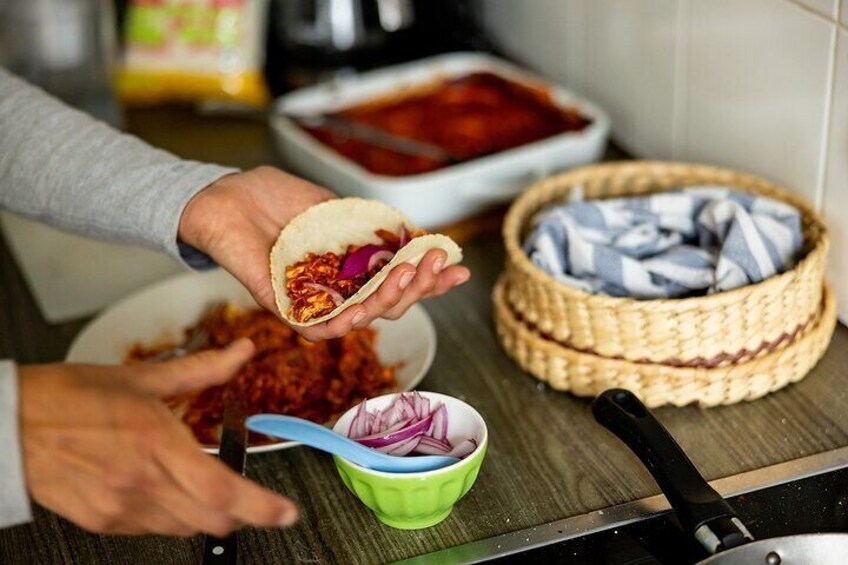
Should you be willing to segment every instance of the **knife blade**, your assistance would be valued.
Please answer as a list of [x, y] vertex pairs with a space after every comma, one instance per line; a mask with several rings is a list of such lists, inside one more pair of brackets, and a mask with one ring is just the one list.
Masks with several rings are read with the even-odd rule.
[[376, 146], [385, 148], [402, 154], [419, 157], [424, 157], [451, 164], [459, 163], [460, 159], [439, 146], [426, 142], [398, 136], [382, 129], [373, 126], [357, 123], [337, 116], [323, 115], [316, 115], [312, 116], [303, 116], [296, 119], [298, 123], [307, 128], [322, 128], [342, 136], [361, 140]]
[[[231, 384], [228, 388], [224, 409], [223, 422], [219, 452], [219, 459], [239, 475], [244, 474], [248, 433], [244, 425], [245, 419], [245, 406], [243, 397]], [[223, 539], [211, 535], [207, 536], [204, 544], [203, 565], [235, 565], [238, 561], [238, 533], [234, 532]]]

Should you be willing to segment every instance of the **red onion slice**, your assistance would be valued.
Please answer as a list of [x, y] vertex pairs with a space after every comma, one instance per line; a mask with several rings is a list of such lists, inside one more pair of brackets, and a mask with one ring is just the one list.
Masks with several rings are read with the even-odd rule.
[[394, 253], [388, 250], [383, 250], [375, 253], [370, 257], [367, 268], [367, 272], [370, 272], [378, 266], [380, 262], [388, 263], [394, 257]]
[[403, 407], [405, 417], [410, 418], [419, 418], [418, 414], [416, 413], [413, 401], [406, 397], [407, 396], [402, 396], [402, 409]]
[[371, 425], [369, 432], [369, 434], [379, 433], [383, 428], [383, 424], [386, 417], [386, 411], [378, 411], [375, 415], [374, 420]]
[[363, 401], [360, 406], [350, 424], [348, 436], [354, 439], [364, 436], [368, 432], [365, 432], [367, 421], [367, 401]]
[[398, 422], [392, 426], [380, 431], [354, 438], [358, 441], [364, 440], [368, 441], [375, 440], [386, 437], [388, 435], [401, 430], [406, 427], [411, 425], [414, 422], [410, 419], [406, 419]]
[[476, 440], [472, 438], [469, 438], [460, 443], [455, 447], [448, 453], [446, 455], [454, 457], [461, 459], [469, 455], [476, 450], [478, 446]]
[[433, 413], [433, 423], [431, 429], [431, 437], [435, 438], [441, 441], [447, 441], [447, 412], [444, 404], [441, 404]]
[[337, 291], [327, 286], [316, 283], [307, 282], [303, 285], [312, 289], [328, 293], [336, 306], [341, 305], [345, 300], [343, 296]]
[[404, 247], [410, 240], [410, 233], [406, 227], [407, 226], [402, 226], [399, 236], [399, 248]]
[[434, 408], [430, 399], [415, 391], [397, 395], [390, 404], [381, 410], [368, 412], [363, 401], [351, 422], [348, 435], [363, 445], [389, 454], [401, 456], [412, 455], [447, 455], [459, 458], [463, 458], [474, 452], [479, 446], [475, 438], [466, 439], [454, 447], [448, 439], [448, 412], [445, 404], [436, 402]]
[[397, 443], [401, 441], [406, 440], [413, 436], [423, 434], [429, 428], [431, 421], [431, 416], [424, 419], [412, 423], [401, 429], [376, 438], [358, 438], [357, 441], [365, 446], [375, 448]]
[[367, 273], [369, 270], [369, 266], [372, 256], [381, 252], [386, 251], [386, 248], [375, 244], [367, 244], [353, 252], [346, 258], [336, 279], [343, 280], [348, 280]]
[[440, 454], [444, 454], [452, 450], [452, 446], [448, 442], [439, 440], [425, 435], [421, 439], [419, 447], [423, 447], [425, 446], [430, 447], [440, 452]]
[[400, 456], [405, 456], [412, 452], [417, 448], [422, 437], [420, 433], [419, 433], [401, 442], [381, 448], [377, 448], [378, 450], [391, 455]]

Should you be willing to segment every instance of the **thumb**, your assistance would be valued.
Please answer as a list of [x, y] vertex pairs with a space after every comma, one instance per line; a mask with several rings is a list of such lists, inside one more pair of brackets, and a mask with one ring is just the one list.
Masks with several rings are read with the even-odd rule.
[[236, 374], [241, 367], [252, 357], [255, 351], [255, 345], [248, 338], [240, 338], [223, 349], [215, 350], [207, 350], [181, 358], [147, 366], [146, 374], [137, 382], [145, 390], [161, 398], [167, 398], [201, 390], [225, 383]]

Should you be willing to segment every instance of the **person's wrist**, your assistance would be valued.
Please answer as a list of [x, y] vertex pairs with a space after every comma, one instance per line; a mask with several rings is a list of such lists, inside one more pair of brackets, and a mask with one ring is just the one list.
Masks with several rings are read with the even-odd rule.
[[233, 205], [217, 201], [225, 197], [228, 191], [226, 187], [238, 173], [221, 177], [194, 195], [185, 206], [181, 215], [178, 228], [178, 240], [205, 253], [209, 253], [218, 227], [224, 219], [219, 211]]

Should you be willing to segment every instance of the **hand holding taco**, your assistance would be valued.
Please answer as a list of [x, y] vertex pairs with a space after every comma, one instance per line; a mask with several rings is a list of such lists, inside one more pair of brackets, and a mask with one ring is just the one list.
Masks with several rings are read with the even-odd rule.
[[355, 198], [328, 201], [312, 207], [291, 221], [281, 232], [271, 252], [271, 277], [278, 308], [283, 318], [294, 327], [309, 327], [332, 320], [349, 308], [367, 302], [388, 279], [395, 266], [418, 266], [429, 252], [441, 262], [440, 269], [459, 263], [463, 253], [456, 243], [444, 235], [430, 234], [417, 228], [400, 212], [380, 202]]

